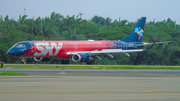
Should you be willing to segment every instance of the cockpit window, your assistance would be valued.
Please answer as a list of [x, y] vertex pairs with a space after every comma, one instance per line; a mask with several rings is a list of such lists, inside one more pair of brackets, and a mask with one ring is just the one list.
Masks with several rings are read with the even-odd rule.
[[20, 48], [26, 48], [26, 45], [22, 44], [18, 44], [16, 45], [15, 46], [15, 47]]

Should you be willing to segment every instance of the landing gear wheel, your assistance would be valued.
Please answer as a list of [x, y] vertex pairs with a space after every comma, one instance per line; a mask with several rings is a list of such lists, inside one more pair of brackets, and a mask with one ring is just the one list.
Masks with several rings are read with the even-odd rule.
[[92, 60], [85, 63], [88, 65], [94, 65], [95, 64], [94, 60]]
[[69, 60], [65, 60], [65, 64], [69, 64]]
[[22, 57], [21, 62], [21, 64], [26, 64], [26, 61], [27, 57]]
[[64, 64], [64, 60], [63, 61], [62, 59], [61, 64]]
[[89, 61], [85, 63], [88, 65], [91, 63]]
[[69, 64], [70, 63], [69, 60], [63, 60], [62, 59], [61, 64]]
[[91, 60], [90, 63], [92, 65], [96, 64], [95, 63], [94, 60]]
[[26, 62], [25, 61], [21, 61], [21, 64], [26, 64]]
[[94, 65], [95, 64], [94, 60], [92, 60], [85, 63], [88, 65]]

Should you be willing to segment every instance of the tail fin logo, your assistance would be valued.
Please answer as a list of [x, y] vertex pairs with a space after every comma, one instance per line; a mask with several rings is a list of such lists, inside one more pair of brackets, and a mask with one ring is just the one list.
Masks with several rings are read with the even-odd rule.
[[142, 29], [140, 28], [142, 27], [137, 28], [139, 27], [135, 28], [135, 31], [133, 32], [138, 33], [138, 39], [140, 39], [143, 35], [144, 30]]

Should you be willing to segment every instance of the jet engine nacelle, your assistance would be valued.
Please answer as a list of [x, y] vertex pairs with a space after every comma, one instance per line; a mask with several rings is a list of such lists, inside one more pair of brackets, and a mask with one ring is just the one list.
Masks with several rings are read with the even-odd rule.
[[91, 60], [91, 56], [90, 58], [89, 54], [84, 54], [76, 53], [78, 54], [74, 54], [72, 57], [72, 60], [75, 62], [87, 62]]
[[48, 57], [34, 57], [34, 60], [38, 62], [41, 61], [48, 61], [52, 58]]

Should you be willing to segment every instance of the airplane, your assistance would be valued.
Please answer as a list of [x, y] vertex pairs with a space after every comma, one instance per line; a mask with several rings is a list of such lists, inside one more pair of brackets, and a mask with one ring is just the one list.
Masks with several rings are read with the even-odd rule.
[[[114, 41], [104, 41], [106, 40], [98, 41], [91, 40], [83, 41], [25, 41], [19, 42], [17, 43], [8, 50], [7, 53], [9, 56], [22, 57], [22, 63], [25, 63], [25, 59], [27, 59], [27, 57], [33, 57], [35, 61], [47, 61], [51, 59], [53, 57], [58, 58], [62, 58], [61, 64], [69, 64], [69, 60], [71, 57], [74, 62], [86, 62], [87, 65], [91, 65], [95, 64], [94, 59], [95, 58], [97, 58], [101, 60], [101, 56], [107, 56], [113, 58], [115, 54], [124, 54], [129, 57], [129, 53], [134, 52], [140, 52], [151, 49], [156, 44], [161, 44], [170, 42], [172, 41], [157, 42], [149, 43], [143, 42], [144, 32], [145, 31], [146, 17], [141, 17], [138, 22], [129, 36], [122, 40]], [[148, 48], [143, 50], [143, 47], [148, 45], [152, 45]]]

